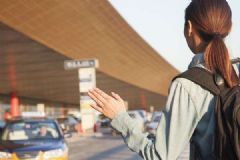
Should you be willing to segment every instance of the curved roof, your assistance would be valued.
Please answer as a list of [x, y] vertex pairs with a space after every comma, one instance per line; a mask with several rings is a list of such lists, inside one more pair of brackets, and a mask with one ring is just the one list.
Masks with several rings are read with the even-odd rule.
[[[9, 93], [15, 92], [20, 98], [21, 103], [33, 103], [48, 103], [48, 105], [59, 104], [68, 108], [79, 106], [79, 85], [78, 70], [64, 70], [63, 64], [64, 60], [69, 60], [69, 58], [31, 39], [27, 36], [16, 31], [10, 27], [0, 22], [0, 67], [0, 94], [1, 102], [9, 103]], [[150, 106], [154, 106], [158, 108], [165, 106], [166, 97], [140, 88], [133, 85], [129, 84], [107, 75], [97, 70], [96, 77], [97, 86], [109, 93], [113, 91], [121, 95], [122, 98], [128, 103], [129, 109], [140, 108], [150, 109]]]
[[100, 66], [98, 70], [115, 78], [153, 92], [166, 95], [170, 81], [178, 72], [175, 68], [166, 61], [138, 35], [115, 10], [108, 1], [104, 0], [99, 1], [81, 0], [60, 0], [62, 1], [54, 0], [28, 1], [20, 0], [9, 0], [5, 1], [1, 1], [0, 10], [0, 21], [22, 33], [58, 52], [71, 59], [83, 59], [96, 58], [99, 60]]

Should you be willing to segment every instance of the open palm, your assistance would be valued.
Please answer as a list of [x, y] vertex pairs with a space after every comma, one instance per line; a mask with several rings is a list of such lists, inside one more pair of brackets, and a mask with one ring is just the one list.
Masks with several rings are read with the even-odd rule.
[[123, 99], [117, 94], [113, 92], [110, 93], [112, 94], [111, 96], [107, 94], [101, 90], [97, 88], [94, 88], [88, 92], [88, 95], [97, 103], [95, 104], [91, 104], [91, 107], [98, 111], [102, 113], [107, 117], [111, 119], [112, 119], [119, 113], [123, 111], [126, 111], [126, 108]]

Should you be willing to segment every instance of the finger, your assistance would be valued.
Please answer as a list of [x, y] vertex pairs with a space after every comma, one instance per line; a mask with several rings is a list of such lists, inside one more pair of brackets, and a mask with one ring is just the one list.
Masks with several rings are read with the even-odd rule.
[[105, 99], [111, 98], [113, 98], [98, 88], [93, 89], [99, 94], [103, 96]]
[[100, 94], [95, 90], [93, 90], [89, 92], [92, 93], [98, 100], [102, 102], [102, 104], [105, 104], [107, 102], [107, 98], [106, 98]]
[[103, 107], [104, 105], [92, 92], [88, 92], [88, 94], [99, 106]]
[[90, 106], [99, 112], [103, 113], [103, 109], [99, 106], [95, 104], [90, 104]]
[[113, 97], [118, 100], [121, 101], [123, 101], [123, 99], [117, 94], [113, 92], [111, 92]]

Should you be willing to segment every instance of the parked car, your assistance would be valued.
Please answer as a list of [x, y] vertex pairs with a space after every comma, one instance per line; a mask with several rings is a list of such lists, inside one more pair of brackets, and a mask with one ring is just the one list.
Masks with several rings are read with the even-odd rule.
[[0, 128], [4, 128], [5, 124], [6, 125], [5, 121], [1, 120], [0, 121]]
[[57, 118], [57, 120], [59, 124], [64, 131], [69, 133], [73, 132], [77, 132], [77, 125], [82, 122], [75, 117], [70, 115], [66, 116], [68, 117], [61, 117]]
[[81, 120], [81, 112], [79, 111], [70, 111], [69, 110], [68, 115], [72, 116], [77, 119], [80, 120]]
[[81, 123], [81, 117], [79, 117], [73, 114], [68, 114], [68, 116], [66, 116], [74, 119], [79, 123]]
[[157, 116], [162, 115], [162, 112], [160, 111], [156, 111], [152, 113], [152, 116], [150, 121], [154, 121], [152, 120]]
[[6, 124], [5, 121], [1, 120], [0, 121], [0, 137]]
[[108, 118], [102, 114], [101, 113], [98, 117], [97, 121], [98, 127], [100, 127], [105, 128], [110, 127], [110, 122], [111, 122], [109, 118]]

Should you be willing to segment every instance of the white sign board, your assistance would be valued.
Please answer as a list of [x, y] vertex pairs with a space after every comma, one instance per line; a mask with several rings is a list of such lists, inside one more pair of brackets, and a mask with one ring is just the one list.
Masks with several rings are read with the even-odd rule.
[[[79, 92], [83, 94], [85, 94], [91, 89], [96, 87], [96, 68], [99, 66], [98, 61], [99, 60], [93, 59], [91, 60], [68, 60], [64, 61], [64, 66], [65, 70], [78, 69], [79, 85]], [[83, 130], [92, 129], [94, 125], [95, 121], [95, 113], [96, 113], [90, 106], [91, 103], [93, 103], [93, 99], [92, 101], [91, 98], [87, 96], [80, 96], [80, 105], [81, 115]]]
[[96, 87], [96, 72], [95, 68], [82, 68], [80, 69], [79, 70], [79, 87], [80, 93], [85, 93], [89, 91], [91, 89], [95, 87]]
[[[84, 95], [86, 96], [80, 96], [80, 104], [82, 119], [82, 124], [83, 130], [89, 130], [93, 129], [95, 121], [95, 113], [93, 109], [90, 106], [91, 103], [94, 103], [92, 99], [88, 96]], [[96, 69], [94, 68], [80, 68], [78, 72], [79, 72], [79, 89], [80, 93], [84, 93], [83, 94], [87, 92], [91, 89], [95, 87], [96, 87]]]
[[90, 60], [65, 60], [64, 63], [64, 69], [67, 70], [75, 69], [84, 68], [98, 68], [99, 65], [98, 60], [94, 59]]

